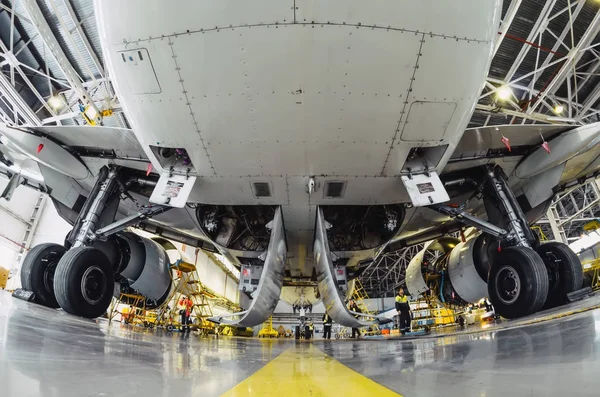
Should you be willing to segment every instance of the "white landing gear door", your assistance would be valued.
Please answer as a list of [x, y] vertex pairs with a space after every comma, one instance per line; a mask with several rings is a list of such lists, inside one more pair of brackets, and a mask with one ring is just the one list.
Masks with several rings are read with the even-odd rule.
[[408, 193], [414, 206], [425, 206], [449, 201], [449, 197], [442, 182], [436, 172], [430, 172], [427, 174], [419, 174], [405, 175], [401, 176], [402, 181], [407, 190]]
[[164, 205], [173, 207], [182, 208], [186, 205], [189, 196], [196, 180], [196, 176], [176, 174], [174, 173], [164, 172], [161, 176], [156, 186], [153, 191], [149, 201], [152, 203]]

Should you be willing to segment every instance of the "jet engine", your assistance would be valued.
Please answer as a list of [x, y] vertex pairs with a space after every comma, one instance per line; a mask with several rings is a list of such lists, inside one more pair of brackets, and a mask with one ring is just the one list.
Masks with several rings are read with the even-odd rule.
[[[170, 261], [166, 251], [159, 243], [131, 232], [124, 232], [116, 235], [116, 237], [106, 242], [98, 242], [99, 247], [108, 255], [115, 270], [115, 283], [114, 296], [118, 298], [121, 293], [141, 295], [145, 297], [145, 307], [149, 309], [155, 308], [163, 304], [169, 296], [172, 288], [172, 277], [170, 273]], [[123, 304], [136, 304], [133, 300], [124, 297]]]
[[487, 277], [489, 269], [489, 262], [487, 252], [489, 245], [485, 235], [478, 235], [463, 242], [455, 237], [443, 237], [426, 244], [423, 250], [412, 258], [406, 271], [406, 286], [410, 294], [415, 296], [423, 294], [433, 297], [442, 303], [460, 305], [477, 302], [488, 295], [487, 288]]

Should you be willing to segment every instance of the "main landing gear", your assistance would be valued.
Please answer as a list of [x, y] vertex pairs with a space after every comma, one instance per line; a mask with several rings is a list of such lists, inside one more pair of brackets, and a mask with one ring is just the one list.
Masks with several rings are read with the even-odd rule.
[[488, 217], [487, 222], [464, 212], [462, 206], [456, 208], [444, 205], [436, 205], [431, 208], [455, 218], [464, 224], [478, 228], [484, 232], [485, 254], [490, 263], [487, 281], [489, 299], [500, 316], [507, 318], [516, 318], [537, 312], [543, 308], [550, 308], [567, 302], [567, 295], [581, 288], [583, 280], [583, 272], [579, 259], [567, 245], [556, 242], [541, 244], [535, 234], [531, 230], [524, 214], [506, 180], [507, 178], [500, 167], [487, 166], [482, 167], [480, 177], [474, 184], [478, 186], [474, 194], [482, 196]]
[[66, 312], [83, 317], [94, 318], [105, 313], [111, 301], [115, 287], [115, 281], [120, 279], [120, 272], [127, 266], [132, 250], [111, 236], [144, 219], [164, 211], [164, 207], [142, 207], [139, 213], [118, 221], [114, 220], [122, 194], [127, 197], [127, 188], [131, 183], [118, 167], [104, 167], [100, 172], [98, 178], [70, 232], [66, 239], [65, 246], [54, 244], [41, 244], [31, 249], [24, 261], [21, 271], [22, 289], [33, 292], [36, 303], [53, 308], [61, 307]]

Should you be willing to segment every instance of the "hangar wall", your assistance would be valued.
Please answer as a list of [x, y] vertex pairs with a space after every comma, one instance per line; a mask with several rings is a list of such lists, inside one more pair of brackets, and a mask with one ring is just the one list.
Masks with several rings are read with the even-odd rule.
[[[230, 277], [216, 264], [201, 250], [197, 250], [196, 263], [198, 274], [201, 281], [209, 288], [215, 292], [234, 302], [238, 303], [238, 282]], [[192, 250], [196, 251], [193, 247]]]
[[[28, 187], [20, 186], [14, 192], [10, 201], [0, 198], [0, 266], [10, 270], [9, 280], [7, 284], [7, 289], [14, 289], [21, 286], [19, 275], [20, 268], [19, 253], [23, 248], [28, 249], [40, 243], [47, 242], [63, 243], [66, 235], [70, 229], [70, 225], [61, 218], [56, 211], [52, 202], [46, 195]], [[4, 190], [9, 181], [4, 178], [0, 178], [0, 191]]]

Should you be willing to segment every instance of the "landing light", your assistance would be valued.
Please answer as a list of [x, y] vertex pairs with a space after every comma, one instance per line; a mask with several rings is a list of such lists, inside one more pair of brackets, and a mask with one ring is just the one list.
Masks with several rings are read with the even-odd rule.
[[560, 114], [564, 111], [564, 107], [562, 105], [558, 104], [554, 107], [554, 113], [556, 114]]
[[505, 85], [506, 86], [502, 86], [499, 88], [498, 89], [496, 93], [497, 98], [501, 100], [509, 100], [512, 95], [512, 91], [510, 87]]

